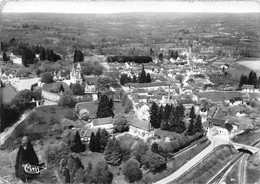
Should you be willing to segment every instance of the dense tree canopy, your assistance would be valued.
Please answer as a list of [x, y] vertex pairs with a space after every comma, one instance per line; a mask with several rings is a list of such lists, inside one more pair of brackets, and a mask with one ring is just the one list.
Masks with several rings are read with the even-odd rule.
[[125, 176], [125, 178], [130, 182], [128, 183], [132, 183], [141, 179], [142, 177], [142, 172], [140, 168], [140, 165], [138, 161], [134, 159], [129, 159], [131, 160], [128, 160], [123, 168], [123, 170], [122, 171]]
[[98, 109], [96, 114], [97, 118], [112, 117], [114, 116], [113, 109], [113, 100], [108, 98], [107, 95], [102, 95], [99, 101], [98, 105]]
[[113, 119], [113, 124], [115, 132], [121, 132], [121, 133], [129, 130], [129, 122], [128, 124], [127, 120], [123, 114], [117, 114]]
[[116, 62], [120, 63], [133, 62], [141, 64], [142, 63], [148, 63], [152, 62], [152, 58], [149, 56], [109, 56], [108, 58], [107, 56], [107, 61], [110, 62]]

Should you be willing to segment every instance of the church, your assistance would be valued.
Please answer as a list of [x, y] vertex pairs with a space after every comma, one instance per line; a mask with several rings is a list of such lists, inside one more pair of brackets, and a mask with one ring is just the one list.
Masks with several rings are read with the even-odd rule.
[[74, 84], [78, 82], [81, 83], [83, 82], [83, 77], [80, 63], [77, 63], [76, 69], [74, 64], [73, 63], [70, 69], [70, 82]]

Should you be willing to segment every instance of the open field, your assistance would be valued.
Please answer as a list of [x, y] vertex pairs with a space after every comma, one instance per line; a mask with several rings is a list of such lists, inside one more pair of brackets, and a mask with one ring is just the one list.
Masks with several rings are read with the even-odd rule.
[[213, 100], [211, 101], [216, 102], [230, 99], [236, 97], [242, 97], [242, 93], [238, 92], [224, 91], [226, 92], [213, 91], [215, 92], [202, 92], [198, 93], [199, 98], [207, 98], [209, 100]]
[[[84, 108], [88, 110], [89, 111], [89, 115], [91, 118], [95, 118], [96, 116], [97, 109], [98, 107], [98, 103], [96, 102], [85, 102], [87, 103], [82, 103], [78, 104], [79, 109], [83, 109]], [[114, 102], [114, 114], [122, 113], [123, 115], [124, 111], [124, 107], [122, 107], [121, 103], [117, 102]]]
[[238, 61], [237, 63], [244, 66], [249, 68], [250, 69], [254, 71], [259, 75], [260, 75], [260, 59], [250, 59], [246, 60]]
[[60, 106], [59, 106], [53, 105], [55, 106], [44, 106], [36, 109], [36, 111], [32, 112], [33, 116], [28, 116], [23, 122], [18, 125], [11, 136], [6, 140], [4, 145], [0, 148], [3, 150], [5, 149], [9, 149], [11, 150], [15, 149], [20, 145], [21, 137], [25, 135], [29, 135], [32, 140], [40, 140], [38, 139], [44, 140], [54, 138], [58, 136], [60, 136], [58, 132], [54, 132], [53, 130], [53, 126], [60, 123], [62, 119], [67, 115], [68, 109], [65, 109]]
[[229, 145], [224, 145], [220, 146], [205, 159], [201, 162], [187, 174], [176, 181], [171, 183], [206, 183], [211, 178], [222, 168], [227, 164], [227, 162], [234, 158], [237, 153], [237, 151]]

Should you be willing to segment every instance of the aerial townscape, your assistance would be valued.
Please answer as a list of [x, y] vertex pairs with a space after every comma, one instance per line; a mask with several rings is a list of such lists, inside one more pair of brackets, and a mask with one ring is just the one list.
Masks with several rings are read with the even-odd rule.
[[260, 13], [140, 13], [89, 14], [16, 13], [2, 12], [0, 19], [0, 77], [1, 81], [0, 96], [1, 107], [0, 138], [0, 183], [63, 184], [130, 184], [252, 184], [260, 183], [260, 27]]

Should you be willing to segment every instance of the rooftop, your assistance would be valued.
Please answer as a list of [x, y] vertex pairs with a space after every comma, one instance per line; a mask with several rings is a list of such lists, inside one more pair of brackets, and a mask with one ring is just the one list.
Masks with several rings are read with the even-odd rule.
[[98, 126], [102, 125], [111, 124], [112, 122], [112, 117], [105, 117], [107, 118], [103, 118], [93, 119], [92, 123], [93, 121], [93, 126]]
[[222, 119], [212, 118], [209, 120], [210, 123], [216, 126], [222, 127], [223, 128], [227, 128], [225, 126], [226, 120]]
[[126, 117], [130, 124], [130, 126], [131, 126], [147, 131], [151, 131], [151, 129], [152, 131], [151, 126], [149, 121], [145, 121], [141, 120], [136, 117], [132, 118], [134, 117]]

